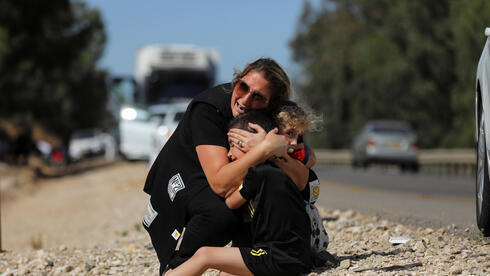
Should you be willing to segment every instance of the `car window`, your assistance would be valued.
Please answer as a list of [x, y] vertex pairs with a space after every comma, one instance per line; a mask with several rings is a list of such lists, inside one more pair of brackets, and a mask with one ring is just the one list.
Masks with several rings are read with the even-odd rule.
[[162, 121], [164, 120], [167, 114], [165, 113], [158, 113], [160, 114], [155, 114], [152, 116], [157, 117]]
[[177, 112], [176, 114], [175, 112], [174, 121], [176, 122], [180, 122], [180, 120], [181, 120], [185, 113], [186, 112]]

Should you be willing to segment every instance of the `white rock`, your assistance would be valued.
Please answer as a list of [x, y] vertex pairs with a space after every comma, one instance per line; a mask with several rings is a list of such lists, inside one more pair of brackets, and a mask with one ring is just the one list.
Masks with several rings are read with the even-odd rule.
[[342, 260], [340, 263], [340, 266], [338, 266], [342, 269], [347, 269], [351, 266], [351, 262], [350, 259], [344, 259], [346, 260]]
[[463, 271], [461, 267], [457, 266], [452, 266], [450, 270], [450, 274], [453, 275], [457, 275], [462, 273], [462, 271]]

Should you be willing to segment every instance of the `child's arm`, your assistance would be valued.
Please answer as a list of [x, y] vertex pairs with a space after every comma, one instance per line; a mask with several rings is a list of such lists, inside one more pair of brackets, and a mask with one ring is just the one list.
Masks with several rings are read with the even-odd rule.
[[254, 197], [257, 192], [258, 182], [255, 172], [255, 168], [250, 168], [245, 178], [240, 186], [236, 190], [231, 193], [227, 194], [226, 197], [225, 202], [229, 209], [236, 209], [242, 206], [246, 202]]
[[233, 210], [238, 208], [242, 206], [246, 201], [246, 200], [240, 193], [240, 189], [236, 189], [236, 190], [226, 196], [226, 198], [225, 202], [229, 209]]

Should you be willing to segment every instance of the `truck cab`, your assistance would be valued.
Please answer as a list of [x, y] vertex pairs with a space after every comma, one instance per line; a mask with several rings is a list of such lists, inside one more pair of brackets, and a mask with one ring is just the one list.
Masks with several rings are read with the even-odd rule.
[[148, 106], [167, 103], [183, 98], [192, 98], [206, 89], [214, 85], [219, 55], [216, 50], [200, 48], [192, 45], [151, 45], [142, 47], [137, 50], [136, 57], [134, 76], [136, 86], [135, 93], [135, 102]]

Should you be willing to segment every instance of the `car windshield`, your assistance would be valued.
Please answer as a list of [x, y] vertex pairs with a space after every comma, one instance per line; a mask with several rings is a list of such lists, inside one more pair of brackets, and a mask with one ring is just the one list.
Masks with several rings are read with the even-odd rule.
[[93, 131], [87, 130], [89, 131], [80, 131], [73, 134], [72, 138], [78, 139], [89, 138], [95, 136], [95, 132]]

